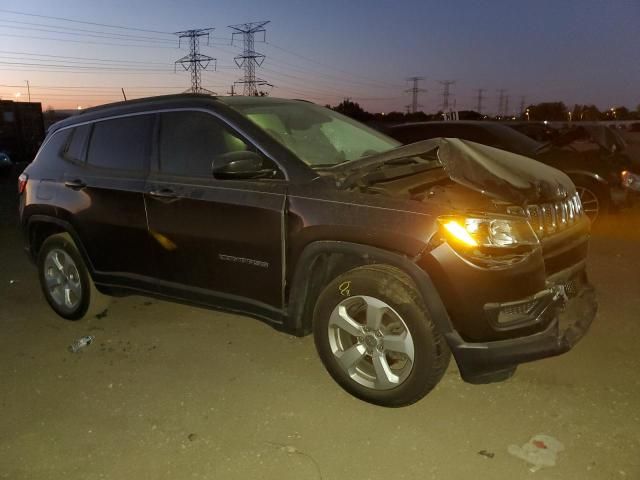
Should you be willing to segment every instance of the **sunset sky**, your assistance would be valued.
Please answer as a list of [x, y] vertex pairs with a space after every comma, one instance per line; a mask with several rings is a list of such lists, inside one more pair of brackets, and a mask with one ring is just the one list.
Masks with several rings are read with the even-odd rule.
[[640, 4], [639, 0], [489, 1], [296, 1], [112, 0], [103, 2], [67, 0], [0, 0], [0, 98], [27, 100], [26, 79], [30, 82], [32, 100], [60, 109], [84, 107], [121, 100], [123, 87], [129, 98], [184, 91], [190, 86], [189, 73], [174, 69], [174, 61], [186, 53], [172, 32], [186, 29], [215, 27], [208, 47], [204, 41], [201, 52], [217, 58], [218, 69], [203, 72], [204, 87], [223, 95], [241, 75], [232, 58], [240, 52], [240, 43], [230, 46], [231, 32], [227, 25], [268, 19], [266, 43], [256, 43], [256, 49], [267, 56], [257, 75], [274, 85], [272, 96], [304, 98], [323, 104], [337, 104], [347, 96], [371, 111], [404, 110], [409, 101], [406, 78], [413, 75], [425, 76], [420, 102], [426, 112], [436, 111], [442, 102], [440, 80], [456, 80], [452, 89], [457, 109], [475, 109], [477, 88], [485, 88], [484, 112], [497, 111], [497, 89], [508, 89], [510, 112], [517, 113], [522, 95], [528, 103], [559, 100], [568, 103], [594, 103], [601, 108], [624, 105], [634, 109], [640, 102], [640, 35]]

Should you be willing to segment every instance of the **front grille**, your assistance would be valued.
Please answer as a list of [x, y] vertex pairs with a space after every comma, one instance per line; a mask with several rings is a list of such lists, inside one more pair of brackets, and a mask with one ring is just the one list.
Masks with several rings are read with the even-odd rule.
[[509, 213], [526, 213], [532, 228], [539, 238], [542, 238], [555, 233], [565, 230], [576, 222], [584, 213], [580, 199], [577, 193], [572, 196], [560, 201], [554, 203], [534, 204], [528, 205], [524, 210], [520, 207], [513, 207], [509, 209]]

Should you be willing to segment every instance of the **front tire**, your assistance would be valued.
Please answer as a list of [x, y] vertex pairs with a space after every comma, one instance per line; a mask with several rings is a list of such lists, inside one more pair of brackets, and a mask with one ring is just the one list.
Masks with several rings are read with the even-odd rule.
[[99, 314], [108, 308], [109, 298], [98, 292], [81, 256], [68, 232], [50, 236], [43, 242], [38, 255], [38, 265], [40, 284], [45, 298], [53, 310], [60, 316], [68, 320], [75, 320]]
[[438, 333], [412, 280], [400, 270], [387, 265], [369, 265], [350, 270], [329, 283], [319, 297], [315, 308], [313, 326], [316, 349], [327, 371], [347, 392], [367, 402], [388, 407], [401, 407], [417, 402], [431, 391], [445, 374], [450, 358], [450, 352], [442, 336]]
[[609, 209], [610, 200], [607, 189], [590, 180], [575, 179], [574, 181], [576, 189], [581, 201], [584, 212], [588, 216], [592, 223], [596, 222], [598, 218], [607, 213]]

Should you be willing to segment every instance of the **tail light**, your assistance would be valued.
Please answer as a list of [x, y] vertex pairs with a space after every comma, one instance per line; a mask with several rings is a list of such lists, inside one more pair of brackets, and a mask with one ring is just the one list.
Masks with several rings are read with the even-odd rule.
[[22, 173], [18, 178], [18, 190], [19, 194], [23, 193], [26, 187], [28, 180], [28, 175], [24, 173]]

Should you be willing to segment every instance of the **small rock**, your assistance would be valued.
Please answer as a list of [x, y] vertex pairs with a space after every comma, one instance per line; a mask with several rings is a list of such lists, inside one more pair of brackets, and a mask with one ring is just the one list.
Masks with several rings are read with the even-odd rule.
[[188, 440], [192, 442], [196, 440], [197, 438], [197, 434], [195, 433], [190, 433], [188, 436]]
[[487, 451], [488, 450], [482, 450], [477, 453], [480, 455], [490, 459], [494, 458], [495, 454], [495, 453]]

